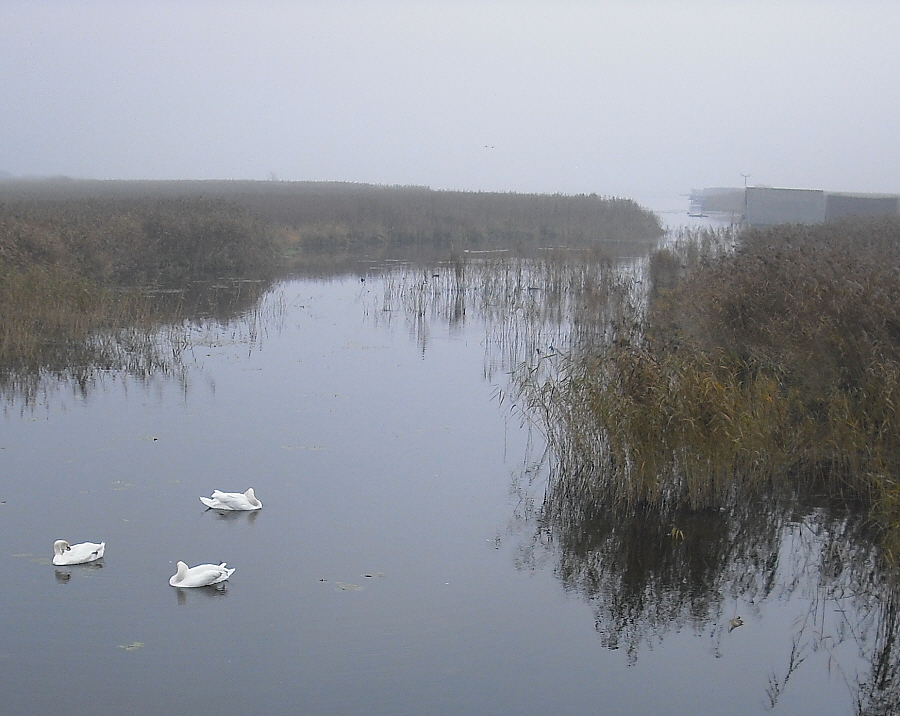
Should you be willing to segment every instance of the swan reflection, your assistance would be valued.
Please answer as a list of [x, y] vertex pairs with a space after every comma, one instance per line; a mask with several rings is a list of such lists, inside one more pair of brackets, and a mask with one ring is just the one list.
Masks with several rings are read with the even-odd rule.
[[187, 605], [189, 600], [212, 599], [227, 597], [227, 586], [225, 582], [219, 584], [190, 589], [180, 588], [175, 589], [176, 594], [177, 604], [181, 606]]
[[260, 515], [260, 510], [248, 511], [237, 511], [227, 510], [207, 509], [206, 512], [215, 515], [217, 521], [233, 524], [244, 523], [253, 525]]

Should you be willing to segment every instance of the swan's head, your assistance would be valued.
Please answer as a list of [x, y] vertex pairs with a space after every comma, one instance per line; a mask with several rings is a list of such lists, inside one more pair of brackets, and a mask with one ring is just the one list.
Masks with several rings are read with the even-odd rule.
[[56, 555], [61, 555], [70, 549], [69, 543], [65, 540], [58, 540], [54, 542], [53, 548]]
[[245, 495], [250, 503], [255, 506], [260, 504], [254, 493], [254, 489], [251, 487], [246, 490]]

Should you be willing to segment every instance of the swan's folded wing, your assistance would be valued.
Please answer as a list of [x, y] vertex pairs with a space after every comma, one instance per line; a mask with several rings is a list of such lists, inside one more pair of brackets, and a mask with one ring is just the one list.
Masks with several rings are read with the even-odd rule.
[[205, 497], [199, 497], [199, 500], [205, 505], [210, 508], [214, 508], [217, 506], [217, 502], [214, 499]]
[[181, 584], [194, 587], [204, 586], [216, 583], [221, 573], [220, 569], [213, 565], [199, 565], [189, 569], [184, 579]]
[[226, 568], [222, 566], [216, 569], [216, 575], [209, 584], [216, 584], [226, 580], [233, 574], [235, 568]]
[[246, 497], [240, 493], [223, 493], [217, 491], [213, 493], [213, 497], [217, 500], [220, 508], [236, 510], [245, 509], [247, 502]]
[[67, 552], [68, 556], [66, 563], [73, 564], [90, 562], [102, 557], [105, 550], [105, 543], [96, 543], [86, 542], [80, 544], [72, 545]]

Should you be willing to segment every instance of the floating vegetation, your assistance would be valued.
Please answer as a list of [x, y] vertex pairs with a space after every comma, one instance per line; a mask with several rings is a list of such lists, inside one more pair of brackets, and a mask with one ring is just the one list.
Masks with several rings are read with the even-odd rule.
[[364, 588], [361, 586], [356, 584], [340, 581], [336, 582], [336, 591], [362, 591]]

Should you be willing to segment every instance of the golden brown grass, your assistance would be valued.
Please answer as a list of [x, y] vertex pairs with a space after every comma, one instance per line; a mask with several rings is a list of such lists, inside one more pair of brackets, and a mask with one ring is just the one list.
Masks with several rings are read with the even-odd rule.
[[701, 509], [733, 502], [764, 490], [811, 489], [869, 504], [884, 524], [887, 555], [897, 555], [900, 458], [900, 385], [900, 223], [892, 220], [861, 220], [813, 227], [785, 226], [742, 234], [737, 251], [713, 252], [713, 258], [692, 261], [676, 249], [656, 262], [657, 284], [649, 308], [624, 314], [606, 341], [570, 353], [549, 381], [525, 374], [524, 388], [530, 407], [540, 414], [566, 474], [577, 475], [590, 495], [626, 510], [647, 506]]

